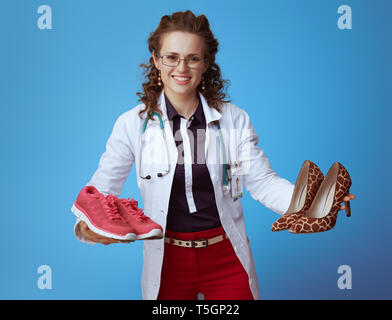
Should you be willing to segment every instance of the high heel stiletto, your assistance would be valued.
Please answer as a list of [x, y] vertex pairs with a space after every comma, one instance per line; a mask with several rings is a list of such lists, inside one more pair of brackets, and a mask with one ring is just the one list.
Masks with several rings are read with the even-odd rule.
[[349, 217], [351, 216], [351, 212], [350, 203], [349, 201], [345, 201], [345, 206], [346, 216]]
[[302, 166], [297, 179], [289, 207], [286, 213], [276, 221], [275, 221], [271, 227], [271, 231], [280, 231], [288, 229], [294, 223], [309, 209], [318, 189], [322, 182], [324, 177], [318, 166], [309, 160], [306, 160]]
[[[293, 223], [289, 229], [290, 233], [311, 233], [328, 231], [334, 227], [337, 219], [337, 215], [344, 198], [349, 192], [352, 183], [351, 178], [347, 170], [339, 162], [335, 162], [331, 167], [320, 186], [314, 199], [308, 211], [294, 223]], [[351, 217], [351, 213], [349, 201], [345, 201], [346, 215]]]

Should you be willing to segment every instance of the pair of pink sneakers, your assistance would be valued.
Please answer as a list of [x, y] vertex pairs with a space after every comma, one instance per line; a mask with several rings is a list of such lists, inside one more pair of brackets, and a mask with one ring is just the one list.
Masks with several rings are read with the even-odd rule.
[[92, 231], [103, 236], [122, 240], [159, 239], [163, 238], [162, 227], [143, 214], [143, 210], [138, 208], [138, 202], [133, 199], [129, 200], [125, 199], [120, 199], [113, 195], [107, 195], [106, 197], [93, 186], [86, 186], [81, 191], [71, 209], [76, 216], [85, 222]]

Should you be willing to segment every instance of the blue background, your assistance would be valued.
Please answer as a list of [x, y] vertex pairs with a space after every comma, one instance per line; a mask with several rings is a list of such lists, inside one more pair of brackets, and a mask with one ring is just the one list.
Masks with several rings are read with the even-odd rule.
[[[246, 224], [254, 255], [262, 299], [392, 299], [391, 211], [388, 202], [391, 198], [391, 146], [390, 142], [392, 53], [391, 38], [391, 1], [329, 0], [271, 1], [131, 1], [55, 0], [35, 1], [7, 0], [1, 2], [0, 37], [1, 172], [0, 299], [141, 299], [142, 241], [127, 245], [87, 245], [75, 240], [73, 229], [75, 220], [70, 208], [78, 193], [95, 171], [114, 123], [118, 116], [136, 105], [143, 78], [139, 64], [148, 61], [147, 37], [157, 26], [162, 15], [190, 9], [197, 15], [205, 14], [221, 46], [217, 58], [224, 77], [231, 82], [228, 92], [232, 102], [247, 111], [260, 138], [259, 143], [278, 174], [294, 183], [304, 159], [313, 160], [325, 174], [334, 161], [339, 161], [349, 170], [353, 183], [351, 191], [358, 198], [352, 202], [352, 217], [348, 218], [341, 211], [335, 228], [325, 233], [297, 235], [286, 232], [272, 233], [269, 227], [279, 216], [251, 198], [248, 192], [243, 199]], [[52, 8], [53, 30], [39, 30], [37, 8], [44, 3]], [[337, 8], [344, 3], [352, 7], [352, 30], [339, 30]], [[339, 265], [349, 265], [352, 270], [352, 290], [340, 290], [337, 285]], [[50, 265], [52, 272], [52, 290], [40, 290], [37, 285], [40, 265]], [[133, 168], [121, 195], [141, 200]]]

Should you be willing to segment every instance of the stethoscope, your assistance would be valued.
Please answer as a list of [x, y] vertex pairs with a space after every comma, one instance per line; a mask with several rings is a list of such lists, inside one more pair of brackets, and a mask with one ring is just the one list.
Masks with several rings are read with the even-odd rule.
[[[220, 142], [221, 147], [223, 156], [223, 190], [227, 193], [230, 189], [229, 181], [231, 180], [230, 171], [230, 166], [227, 162], [224, 142], [219, 121], [216, 121], [217, 126], [219, 134]], [[159, 120], [161, 132], [164, 140], [166, 150], [167, 168], [161, 172], [157, 172], [157, 177], [161, 178], [169, 173], [170, 171], [169, 151], [166, 136], [162, 118], [161, 118], [160, 114], [154, 111], [152, 112], [152, 116], [156, 115]], [[142, 179], [149, 180], [153, 177], [149, 174], [144, 176], [142, 173], [142, 160], [143, 148], [147, 126], [149, 119], [147, 116], [142, 127], [141, 145], [140, 150], [141, 150], [140, 154], [139, 163], [139, 177]]]

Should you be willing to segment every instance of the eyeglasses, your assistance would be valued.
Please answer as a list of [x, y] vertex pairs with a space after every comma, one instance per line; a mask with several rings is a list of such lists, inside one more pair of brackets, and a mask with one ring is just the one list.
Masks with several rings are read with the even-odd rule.
[[185, 58], [181, 58], [177, 55], [173, 54], [169, 54], [161, 56], [157, 53], [156, 52], [156, 56], [161, 59], [162, 63], [167, 66], [174, 67], [178, 66], [180, 62], [180, 60], [185, 60], [188, 67], [196, 69], [201, 68], [202, 68], [204, 64], [205, 58], [202, 58], [197, 55], [192, 55]]

